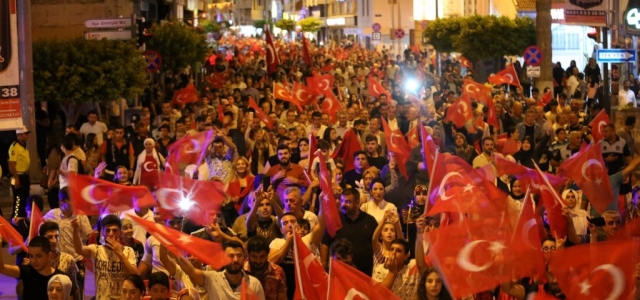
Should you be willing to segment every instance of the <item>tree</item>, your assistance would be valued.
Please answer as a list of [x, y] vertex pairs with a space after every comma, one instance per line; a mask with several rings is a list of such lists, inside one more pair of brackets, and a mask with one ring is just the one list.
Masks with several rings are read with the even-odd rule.
[[38, 40], [33, 43], [33, 60], [34, 92], [36, 101], [59, 101], [67, 114], [69, 111], [69, 105], [73, 104], [103, 102], [120, 98], [129, 98], [142, 93], [148, 84], [148, 76], [145, 70], [146, 63], [133, 41], [93, 40], [85, 40], [83, 37], [69, 40]]
[[536, 14], [537, 12], [536, 21], [536, 44], [540, 49], [542, 53], [542, 58], [540, 72], [540, 77], [535, 80], [536, 87], [541, 91], [543, 91], [545, 87], [553, 88], [552, 69], [553, 69], [552, 56], [552, 49], [551, 45], [552, 41], [551, 28], [551, 16], [552, 0], [536, 0]]
[[306, 32], [314, 33], [319, 31], [321, 27], [321, 23], [320, 20], [314, 17], [309, 17], [299, 21], [298, 24], [301, 28], [301, 31]]
[[501, 57], [505, 55], [521, 55], [526, 48], [536, 43], [536, 32], [533, 20], [529, 18], [518, 18], [514, 20], [504, 17], [473, 15], [475, 16], [439, 19], [428, 23], [424, 35], [438, 52], [459, 52], [469, 59], [475, 61], [488, 58]]
[[188, 66], [192, 66], [201, 63], [208, 53], [205, 37], [194, 29], [182, 24], [182, 22], [168, 22], [164, 24], [155, 24], [150, 30], [152, 37], [146, 44], [148, 50], [156, 50], [162, 57], [163, 64], [161, 68], [161, 72], [172, 71], [175, 75]]
[[296, 24], [295, 21], [287, 19], [281, 19], [277, 21], [276, 21], [275, 25], [277, 28], [291, 32], [296, 29], [295, 28]]
[[271, 25], [271, 22], [267, 22], [266, 20], [254, 20], [253, 25], [256, 29], [264, 29], [264, 26], [267, 24]]
[[201, 27], [203, 28], [205, 33], [214, 32], [220, 32], [221, 30], [221, 25], [216, 22], [209, 20], [203, 20], [199, 22], [199, 27]]

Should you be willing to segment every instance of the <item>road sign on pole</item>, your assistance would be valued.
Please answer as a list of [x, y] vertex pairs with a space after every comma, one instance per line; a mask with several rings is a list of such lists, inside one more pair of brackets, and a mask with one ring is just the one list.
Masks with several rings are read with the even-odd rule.
[[597, 61], [600, 63], [616, 63], [635, 62], [636, 58], [636, 49], [597, 49]]
[[403, 39], [405, 36], [405, 31], [401, 28], [397, 28], [399, 29], [396, 29], [394, 34], [397, 39]]
[[101, 19], [85, 20], [85, 27], [90, 29], [99, 28], [117, 28], [128, 27], [132, 26], [132, 20], [129, 18], [119, 18], [115, 19]]
[[374, 32], [380, 32], [381, 30], [381, 24], [379, 23], [374, 23], [372, 26], [373, 33]]
[[132, 37], [132, 33], [129, 29], [125, 31], [97, 31], [89, 32], [85, 33], [85, 38], [88, 40], [96, 40], [105, 39], [105, 38], [109, 40], [124, 40], [131, 39]]
[[377, 41], [381, 40], [381, 33], [379, 32], [373, 32], [372, 35], [372, 40]]
[[525, 61], [527, 65], [534, 66], [538, 66], [541, 64], [542, 60], [542, 53], [539, 47], [535, 46], [531, 46], [527, 48], [526, 48], [523, 56]]
[[162, 58], [160, 54], [156, 51], [152, 50], [148, 50], [143, 53], [143, 54], [147, 63], [147, 71], [150, 72], [154, 72], [159, 70], [162, 65]]
[[527, 77], [536, 78], [540, 77], [540, 73], [541, 67], [539, 66], [527, 66], [526, 70], [527, 76]]

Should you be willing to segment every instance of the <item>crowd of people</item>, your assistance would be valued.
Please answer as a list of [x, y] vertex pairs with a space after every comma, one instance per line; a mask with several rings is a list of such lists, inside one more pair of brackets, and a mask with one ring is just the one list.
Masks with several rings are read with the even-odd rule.
[[[514, 174], [500, 174], [497, 164], [502, 159], [553, 174], [586, 143], [600, 147], [616, 198], [616, 209], [597, 213], [577, 184], [569, 179], [558, 191], [566, 204], [563, 213], [570, 228], [566, 237], [555, 235], [545, 215], [540, 226], [547, 230], [539, 246], [546, 264], [557, 250], [610, 239], [624, 225], [638, 219], [640, 188], [636, 187], [635, 170], [640, 162], [640, 152], [634, 140], [635, 117], [627, 118], [622, 129], [607, 123], [601, 143], [594, 139], [589, 125], [603, 108], [596, 98], [589, 98], [581, 87], [600, 85], [601, 75], [590, 70], [586, 78], [574, 65], [563, 73], [562, 84], [550, 91], [503, 85], [492, 86], [489, 100], [470, 99], [472, 116], [462, 127], [450, 120], [457, 102], [464, 93], [465, 80], [473, 80], [473, 69], [448, 56], [442, 56], [442, 76], [434, 76], [433, 57], [417, 48], [395, 56], [388, 51], [370, 51], [355, 45], [347, 49], [332, 47], [304, 49], [302, 43], [279, 44], [280, 65], [269, 75], [267, 63], [252, 44], [255, 40], [226, 41], [232, 55], [221, 51], [206, 61], [207, 76], [195, 102], [181, 103], [179, 94], [192, 83], [187, 73], [174, 78], [160, 103], [149, 103], [125, 125], [109, 117], [106, 125], [97, 111], [89, 111], [82, 126], [68, 125], [63, 139], [48, 135], [43, 184], [50, 209], [43, 216], [36, 235], [22, 245], [11, 245], [10, 252], [17, 255], [16, 264], [0, 260], [0, 273], [19, 279], [17, 290], [20, 299], [83, 299], [87, 285], [95, 285], [95, 299], [239, 299], [244, 284], [260, 299], [293, 299], [298, 287], [292, 243], [296, 232], [326, 270], [334, 259], [347, 263], [394, 293], [400, 300], [460, 298], [455, 286], [448, 283], [441, 265], [424, 256], [429, 250], [427, 236], [452, 223], [448, 214], [424, 214], [435, 199], [428, 193], [441, 183], [430, 180], [430, 166], [424, 156], [422, 130], [431, 138], [439, 153], [457, 156], [474, 168], [494, 173], [491, 183], [507, 195], [510, 206], [520, 211], [533, 198]], [[95, 217], [74, 214], [68, 174], [84, 174], [126, 186], [143, 185], [154, 191], [162, 180], [172, 144], [210, 130], [214, 136], [200, 165], [180, 164], [179, 173], [196, 180], [220, 182], [225, 196], [220, 209], [209, 216], [209, 224], [199, 224], [149, 207]], [[132, 220], [132, 215], [220, 244], [232, 263], [218, 271], [191, 256], [173, 255], [161, 241]], [[466, 299], [523, 299], [535, 292], [562, 299], [567, 297], [549, 270], [545, 278], [520, 278], [462, 297]], [[19, 164], [20, 151], [10, 154], [16, 200], [12, 224], [26, 240], [30, 230], [33, 206], [44, 209], [43, 197], [19, 191], [26, 170]], [[274, 84], [292, 90], [291, 86], [308, 82], [308, 77], [330, 75], [333, 85], [329, 88], [341, 106], [333, 111], [326, 95], [301, 105], [274, 92]], [[323, 208], [328, 193], [336, 196], [341, 226], [333, 236], [327, 229], [330, 221]], [[403, 158], [389, 142], [389, 130], [402, 133], [411, 149]], [[321, 190], [320, 154], [324, 157], [332, 190]], [[30, 131], [21, 128], [15, 147], [23, 147]], [[388, 91], [375, 96], [370, 92], [373, 79]], [[311, 52], [312, 65], [303, 63], [306, 50]], [[85, 282], [87, 271], [94, 273], [95, 282]], [[603, 216], [602, 225], [588, 220]], [[640, 270], [635, 275], [636, 288], [640, 283]], [[408, 82], [418, 82], [417, 87], [404, 85]], [[494, 113], [497, 123], [488, 119]]]

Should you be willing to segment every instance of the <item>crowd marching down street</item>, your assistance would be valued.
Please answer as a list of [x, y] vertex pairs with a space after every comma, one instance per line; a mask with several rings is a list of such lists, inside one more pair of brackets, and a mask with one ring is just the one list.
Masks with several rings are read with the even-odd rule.
[[[17, 140], [9, 150], [15, 211], [10, 222], [0, 218], [0, 232], [16, 262], [0, 261], [0, 273], [18, 279], [17, 292], [21, 300], [84, 299], [86, 286], [95, 285], [95, 299], [404, 299], [640, 299], [640, 187], [635, 179], [640, 157], [634, 139], [635, 117], [629, 117], [616, 127], [600, 103], [602, 76], [594, 59], [581, 71], [574, 63], [565, 70], [558, 63], [553, 70], [555, 85], [541, 91], [532, 87], [519, 62], [509, 63], [485, 83], [474, 77], [473, 66], [464, 57], [441, 54], [438, 71], [435, 55], [415, 45], [395, 56], [392, 49], [369, 50], [357, 44], [317, 47], [304, 38], [295, 42], [275, 41], [267, 30], [265, 39], [223, 37], [218, 51], [205, 60], [206, 76], [198, 83], [187, 70], [170, 78], [158, 101], [149, 102], [125, 124], [95, 111], [86, 112], [86, 122], [67, 126], [63, 139], [49, 134], [39, 153], [45, 176], [46, 198], [29, 194], [29, 157], [25, 144], [32, 128], [17, 129]], [[626, 81], [620, 95], [621, 107], [636, 106], [639, 83]], [[38, 130], [55, 118], [38, 108]], [[95, 282], [84, 281], [88, 270], [95, 274]], [[110, 114], [119, 104], [107, 103]], [[43, 211], [46, 200], [51, 210]]]

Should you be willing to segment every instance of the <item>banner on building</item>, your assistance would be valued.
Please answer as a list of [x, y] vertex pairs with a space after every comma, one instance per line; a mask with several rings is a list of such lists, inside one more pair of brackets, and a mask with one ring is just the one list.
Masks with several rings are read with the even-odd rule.
[[568, 24], [592, 26], [607, 26], [607, 21], [608, 1], [604, 0], [568, 0], [565, 2], [564, 15], [565, 23]]
[[19, 62], [17, 23], [17, 13], [16, 0], [0, 0], [0, 129], [5, 130], [18, 128], [22, 126], [20, 95]]

